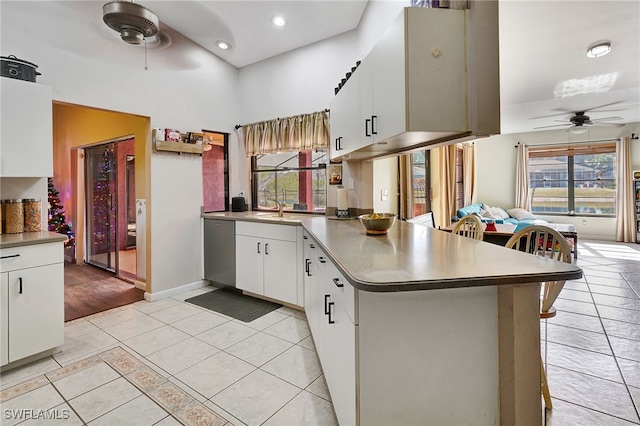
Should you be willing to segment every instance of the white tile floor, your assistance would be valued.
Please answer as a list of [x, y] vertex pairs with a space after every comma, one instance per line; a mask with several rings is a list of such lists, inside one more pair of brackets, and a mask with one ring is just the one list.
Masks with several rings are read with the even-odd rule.
[[[38, 413], [11, 411], [17, 409], [48, 410], [49, 415], [66, 418], [57, 420], [62, 424], [114, 425], [215, 424], [337, 424], [320, 366], [303, 313], [283, 307], [247, 324], [185, 302], [185, 299], [214, 289], [204, 288], [152, 303], [144, 301], [65, 323], [65, 343], [61, 352], [45, 359], [1, 373], [3, 425], [22, 424], [51, 424], [52, 420], [36, 419], [25, 421], [26, 417], [37, 417]], [[109, 362], [115, 350], [123, 360], [118, 363]], [[200, 410], [198, 417], [184, 409], [190, 405]], [[131, 363], [142, 378], [134, 378], [128, 367]]]
[[[289, 308], [281, 308], [250, 323], [244, 323], [183, 302], [187, 298], [212, 290], [206, 287], [152, 303], [144, 301], [70, 322], [65, 325], [65, 344], [59, 354], [1, 373], [1, 425], [152, 425], [207, 424], [330, 425], [337, 423], [304, 314]], [[548, 378], [555, 408], [545, 416], [546, 425], [639, 425], [640, 382], [640, 245], [580, 241], [578, 263], [583, 269], [585, 278], [567, 283], [556, 304], [558, 315], [541, 326], [544, 348], [547, 334], [546, 355]]]

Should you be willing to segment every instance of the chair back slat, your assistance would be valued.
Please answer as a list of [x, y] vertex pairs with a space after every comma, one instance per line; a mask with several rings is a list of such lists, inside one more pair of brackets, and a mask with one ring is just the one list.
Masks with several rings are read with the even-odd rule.
[[465, 216], [458, 221], [455, 225], [452, 231], [452, 234], [455, 234], [478, 240], [482, 240], [484, 232], [483, 225], [480, 219], [475, 215], [471, 214]]
[[[555, 230], [549, 227], [542, 225], [529, 225], [513, 235], [506, 244], [505, 247], [527, 252], [534, 255], [545, 257], [550, 259], [567, 263], [571, 263], [571, 249], [565, 238]], [[550, 281], [542, 283], [541, 314], [549, 316], [555, 301], [559, 295], [564, 285], [565, 281]], [[524, 248], [520, 245], [524, 239], [526, 242]]]

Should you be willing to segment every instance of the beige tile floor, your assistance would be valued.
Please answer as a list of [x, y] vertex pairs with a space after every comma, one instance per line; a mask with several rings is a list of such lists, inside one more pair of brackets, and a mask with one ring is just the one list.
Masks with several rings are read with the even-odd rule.
[[[336, 420], [309, 330], [303, 313], [283, 307], [250, 323], [243, 323], [184, 302], [186, 298], [212, 290], [204, 288], [152, 303], [143, 301], [70, 322], [65, 325], [65, 343], [59, 354], [1, 373], [1, 425], [175, 425], [179, 424], [290, 425], [333, 425]], [[580, 241], [578, 263], [586, 274], [583, 279], [567, 283], [556, 304], [558, 316], [541, 325], [542, 344], [554, 406], [545, 419], [546, 425], [639, 425], [640, 384], [640, 245]]]

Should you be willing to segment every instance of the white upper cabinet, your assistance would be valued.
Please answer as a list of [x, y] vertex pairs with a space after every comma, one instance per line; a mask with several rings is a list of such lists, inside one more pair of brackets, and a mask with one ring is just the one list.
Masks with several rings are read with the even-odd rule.
[[53, 177], [52, 106], [52, 92], [50, 86], [4, 77], [0, 79], [1, 116], [0, 151], [0, 177]]
[[331, 106], [332, 159], [362, 159], [397, 153], [415, 148], [486, 136], [499, 133], [499, 76], [497, 2], [475, 2], [471, 1], [471, 10], [461, 10], [407, 7], [383, 35], [336, 96]]

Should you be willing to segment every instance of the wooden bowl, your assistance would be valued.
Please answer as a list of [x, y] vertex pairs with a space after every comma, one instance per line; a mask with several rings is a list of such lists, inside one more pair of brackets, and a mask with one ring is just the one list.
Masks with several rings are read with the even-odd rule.
[[394, 223], [397, 215], [390, 213], [378, 213], [373, 216], [375, 214], [366, 214], [358, 216], [359, 220], [365, 228], [367, 235], [386, 235], [391, 227]]

